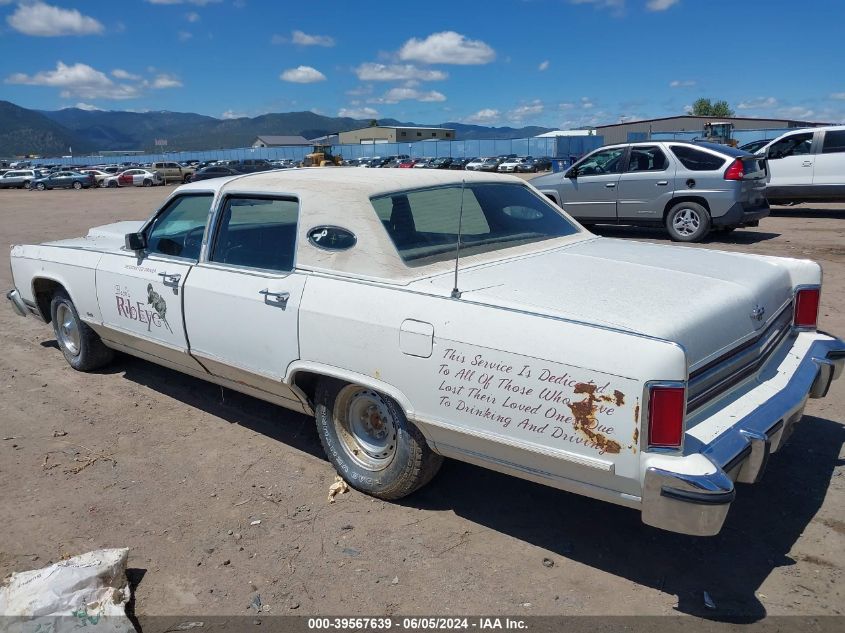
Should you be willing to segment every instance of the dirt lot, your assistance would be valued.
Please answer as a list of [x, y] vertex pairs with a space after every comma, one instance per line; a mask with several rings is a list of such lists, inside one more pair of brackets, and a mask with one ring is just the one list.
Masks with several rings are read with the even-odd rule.
[[[750, 616], [842, 613], [845, 558], [845, 379], [835, 385], [828, 399], [811, 401], [789, 445], [773, 459], [762, 484], [741, 487], [722, 534], [708, 540], [669, 534], [642, 525], [638, 513], [455, 462], [447, 462], [435, 482], [401, 503], [383, 503], [353, 491], [329, 506], [326, 496], [335, 474], [323, 455], [311, 419], [123, 355], [102, 373], [80, 374], [67, 367], [49, 327], [1, 307], [0, 314], [2, 397], [0, 405], [0, 512], [6, 518], [0, 543], [0, 577], [96, 548], [128, 546], [138, 614], [246, 614], [256, 592], [272, 614], [695, 614], [720, 619], [735, 613]], [[0, 191], [0, 289], [11, 286], [7, 245], [81, 235], [92, 225], [146, 217], [173, 189], [167, 188], [45, 192]], [[821, 327], [845, 335], [845, 206], [805, 206], [778, 209], [757, 228], [710, 240], [704, 248], [814, 258], [826, 268]], [[660, 231], [600, 227], [597, 232], [610, 237], [668, 241]], [[718, 609], [706, 610], [702, 591], [709, 591]]]

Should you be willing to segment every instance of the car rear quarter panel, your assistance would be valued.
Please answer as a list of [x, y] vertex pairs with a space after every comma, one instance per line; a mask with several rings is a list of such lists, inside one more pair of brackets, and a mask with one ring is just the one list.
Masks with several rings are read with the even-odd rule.
[[[11, 265], [14, 283], [24, 300], [31, 302], [37, 302], [36, 290], [42, 281], [51, 281], [63, 286], [72, 300], [82, 320], [97, 323], [102, 321], [96, 295], [95, 277], [97, 264], [101, 256], [99, 252], [84, 249], [68, 248], [45, 245], [15, 245], [11, 251]], [[42, 316], [49, 317], [49, 313]]]
[[379, 388], [395, 398], [440, 453], [508, 471], [520, 470], [522, 475], [551, 485], [620, 502], [619, 495], [639, 495], [642, 397], [645, 381], [686, 379], [686, 358], [683, 349], [674, 344], [632, 334], [474, 303], [469, 291], [459, 300], [398, 288], [312, 274], [303, 295], [299, 322], [301, 359], [288, 370], [289, 381], [300, 368], [326, 367], [338, 376]]

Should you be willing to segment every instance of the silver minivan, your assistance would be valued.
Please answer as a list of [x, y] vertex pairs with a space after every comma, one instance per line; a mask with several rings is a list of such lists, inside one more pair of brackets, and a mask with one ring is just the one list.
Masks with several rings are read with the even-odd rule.
[[724, 145], [675, 141], [647, 141], [601, 147], [584, 157], [567, 170], [533, 179], [530, 183], [584, 224], [610, 224], [664, 226], [674, 241], [693, 242], [702, 241], [712, 230], [731, 231], [739, 227], [756, 226], [770, 211], [766, 196], [766, 161], [761, 157]]

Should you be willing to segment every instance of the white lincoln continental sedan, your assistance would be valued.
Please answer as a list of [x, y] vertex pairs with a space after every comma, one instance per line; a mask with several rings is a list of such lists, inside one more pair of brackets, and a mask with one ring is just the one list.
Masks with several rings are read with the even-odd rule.
[[755, 483], [802, 416], [808, 398], [823, 398], [845, 364], [845, 342], [816, 329], [822, 270], [812, 261], [709, 251], [595, 237], [523, 180], [494, 174], [429, 170], [320, 169], [275, 171], [204, 181], [179, 187], [148, 220], [96, 227], [80, 238], [11, 247], [14, 287], [6, 294], [16, 311], [52, 323], [60, 348], [72, 368], [88, 372], [110, 362], [115, 349], [316, 417], [318, 435], [333, 466], [353, 488], [384, 499], [398, 499], [415, 491], [434, 476], [445, 456], [639, 510], [645, 524], [696, 536], [718, 534], [735, 495], [735, 483]]

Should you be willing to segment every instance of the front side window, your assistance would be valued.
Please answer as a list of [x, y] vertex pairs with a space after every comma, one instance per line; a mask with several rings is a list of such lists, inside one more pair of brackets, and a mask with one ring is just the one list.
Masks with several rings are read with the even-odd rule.
[[197, 260], [201, 249], [202, 239], [213, 197], [211, 194], [181, 196], [173, 200], [155, 219], [147, 231], [147, 253], [165, 255]]
[[292, 271], [294, 267], [297, 225], [299, 206], [295, 199], [283, 198], [230, 197], [225, 201], [210, 256], [209, 261], [235, 266], [282, 272]]
[[452, 259], [455, 254], [460, 223], [462, 254], [473, 255], [574, 234], [579, 230], [542, 198], [523, 185], [483, 183], [451, 186], [401, 192], [372, 198], [372, 203], [378, 216], [404, 262], [410, 266], [419, 266]]
[[811, 149], [813, 136], [812, 132], [789, 135], [773, 144], [768, 151], [768, 157], [772, 159], [777, 159], [791, 156], [808, 155], [811, 153]]
[[621, 172], [621, 160], [624, 153], [624, 147], [618, 147], [598, 151], [588, 156], [582, 161], [576, 165], [579, 177], [582, 176], [599, 175], [617, 173]]
[[712, 154], [706, 152], [686, 145], [675, 145], [671, 147], [671, 151], [682, 164], [686, 168], [693, 171], [709, 171], [721, 168], [726, 162], [726, 158]]
[[665, 170], [668, 166], [667, 158], [660, 148], [656, 146], [637, 146], [632, 148], [627, 171], [630, 172], [661, 171]]
[[845, 152], [845, 130], [839, 130], [835, 131], [827, 131], [825, 134], [822, 152], [825, 153], [841, 153]]

